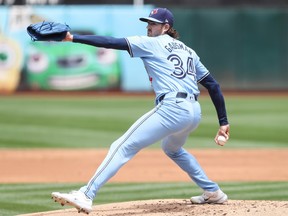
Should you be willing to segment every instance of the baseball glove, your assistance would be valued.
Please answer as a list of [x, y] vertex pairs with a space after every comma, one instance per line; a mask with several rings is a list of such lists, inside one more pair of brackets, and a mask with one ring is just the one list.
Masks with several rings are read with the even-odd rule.
[[44, 21], [38, 23], [32, 24], [27, 27], [27, 31], [30, 36], [32, 41], [61, 41], [65, 38], [67, 33], [70, 29], [70, 27], [66, 24], [52, 22]]

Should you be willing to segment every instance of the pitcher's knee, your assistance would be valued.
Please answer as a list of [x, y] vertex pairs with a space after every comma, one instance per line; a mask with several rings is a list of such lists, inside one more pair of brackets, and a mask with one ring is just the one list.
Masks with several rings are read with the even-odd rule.
[[173, 146], [166, 144], [162, 143], [161, 148], [162, 146], [162, 149], [166, 155], [170, 157], [170, 158], [177, 157], [177, 156], [179, 153], [179, 148], [175, 148], [175, 146]]

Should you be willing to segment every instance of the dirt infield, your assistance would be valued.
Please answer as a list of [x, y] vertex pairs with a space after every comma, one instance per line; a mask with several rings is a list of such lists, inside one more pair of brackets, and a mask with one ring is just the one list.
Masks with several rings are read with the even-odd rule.
[[[243, 201], [231, 200], [222, 205], [211, 205], [207, 204], [203, 205], [192, 205], [189, 200], [181, 200], [157, 200], [137, 201], [120, 203], [99, 205], [93, 207], [93, 211], [88, 215], [95, 216], [131, 216], [135, 215], [140, 216], [273, 216], [288, 216], [288, 202], [280, 201], [282, 202], [270, 201]], [[66, 209], [62, 210], [31, 214], [25, 214], [25, 216], [80, 216], [75, 209]]]
[[[31, 150], [8, 150], [2, 149], [0, 152], [0, 183], [35, 182], [87, 182], [108, 151], [103, 150], [88, 149], [84, 150], [76, 149], [41, 150], [37, 149]], [[266, 150], [252, 149], [246, 150], [208, 149], [206, 150], [189, 150], [199, 161], [211, 179], [218, 181], [288, 181], [288, 149], [277, 150], [273, 149]], [[184, 216], [188, 215], [207, 216], [226, 216], [272, 216], [284, 216], [288, 215], [288, 201], [248, 201], [230, 200], [224, 205], [193, 205], [187, 200], [148, 200], [140, 201], [97, 205], [93, 207], [94, 211], [89, 215], [102, 216], [127, 216], [131, 215], [144, 216]], [[162, 151], [146, 149], [142, 151], [123, 167], [118, 174], [111, 179], [111, 182], [157, 182], [190, 181], [186, 175], [171, 161], [166, 157]], [[32, 216], [74, 216], [79, 215], [73, 207], [69, 209], [31, 214], [25, 214]]]
[[[20, 182], [24, 183], [61, 182], [87, 182], [90, 178], [107, 153], [107, 149], [65, 149], [51, 150], [47, 149], [43, 150], [36, 149], [22, 150], [6, 150], [0, 150], [0, 168], [1, 172], [0, 179], [0, 183], [15, 183]], [[189, 150], [198, 160], [210, 178], [216, 181], [288, 181], [288, 149], [271, 149], [265, 150], [261, 149], [237, 150], [218, 149], [194, 150]], [[118, 172], [111, 180], [111, 182], [159, 182], [190, 181], [186, 174], [177, 166], [160, 150], [145, 149], [141, 151]]]

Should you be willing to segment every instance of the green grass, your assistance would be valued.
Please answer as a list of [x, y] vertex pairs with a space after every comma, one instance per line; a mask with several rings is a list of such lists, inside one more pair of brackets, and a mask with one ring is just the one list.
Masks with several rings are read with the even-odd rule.
[[[153, 97], [110, 97], [106, 98], [100, 97], [71, 97], [67, 96], [55, 97], [43, 97], [29, 96], [22, 97], [16, 96], [8, 97], [0, 97], [0, 148], [94, 148], [107, 147], [116, 139], [120, 136], [143, 114], [150, 110], [154, 106]], [[251, 96], [247, 97], [227, 96], [226, 102], [229, 119], [231, 126], [231, 138], [226, 148], [259, 148], [288, 147], [288, 101], [288, 97], [275, 97], [271, 96], [263, 97]], [[215, 110], [209, 97], [203, 96], [199, 98], [202, 108], [202, 121], [199, 128], [190, 136], [185, 148], [219, 148], [214, 144], [213, 139], [218, 129], [218, 122]], [[158, 144], [151, 147], [159, 148]]]
[[[7, 184], [5, 185], [0, 185], [0, 195], [1, 216], [8, 216], [36, 212], [55, 210], [70, 207], [62, 207], [58, 204], [53, 202], [50, 198], [51, 192], [56, 191], [67, 192], [74, 189], [78, 189], [82, 185], [78, 184]], [[100, 191], [94, 202], [95, 205], [99, 204], [119, 202], [138, 200], [157, 199], [188, 199], [193, 195], [197, 195], [203, 192], [193, 184], [189, 183], [143, 183], [119, 184], [111, 183], [104, 186]], [[223, 183], [219, 184], [223, 190], [227, 193], [230, 199], [239, 200], [288, 200], [288, 191], [284, 189], [288, 187], [288, 182], [261, 182], [241, 183], [237, 182], [231, 183]]]
[[[127, 130], [134, 121], [153, 107], [153, 97], [110, 97], [106, 98], [100, 97], [70, 97], [66, 96], [56, 97], [16, 96], [8, 97], [0, 97], [0, 148], [106, 148]], [[227, 109], [231, 126], [231, 138], [225, 148], [288, 148], [288, 102], [287, 97], [275, 97], [271, 96], [263, 97], [251, 96], [245, 97], [227, 96], [226, 101]], [[0, 216], [7, 216], [34, 212], [54, 210], [63, 208], [50, 200], [50, 192], [55, 191], [67, 192], [79, 188], [81, 184], [0, 184]], [[151, 183], [115, 184], [106, 184], [100, 191], [95, 200], [95, 204], [129, 201], [136, 200], [177, 198], [186, 199], [193, 195], [201, 193], [200, 189], [191, 183]], [[288, 182], [223, 182], [219, 185], [228, 194], [230, 199], [263, 200], [288, 200]], [[219, 148], [214, 144], [213, 139], [218, 129], [218, 123], [214, 107], [209, 98], [201, 96], [200, 101], [202, 108], [202, 122], [200, 127], [187, 139], [186, 148]], [[152, 148], [159, 148], [159, 144], [155, 144]]]

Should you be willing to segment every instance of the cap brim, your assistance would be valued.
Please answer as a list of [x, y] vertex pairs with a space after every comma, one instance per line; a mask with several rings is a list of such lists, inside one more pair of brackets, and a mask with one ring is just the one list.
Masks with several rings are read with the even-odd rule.
[[140, 18], [139, 20], [144, 22], [148, 22], [149, 21], [163, 24], [163, 22], [154, 18], [150, 17], [142, 17], [144, 18]]

